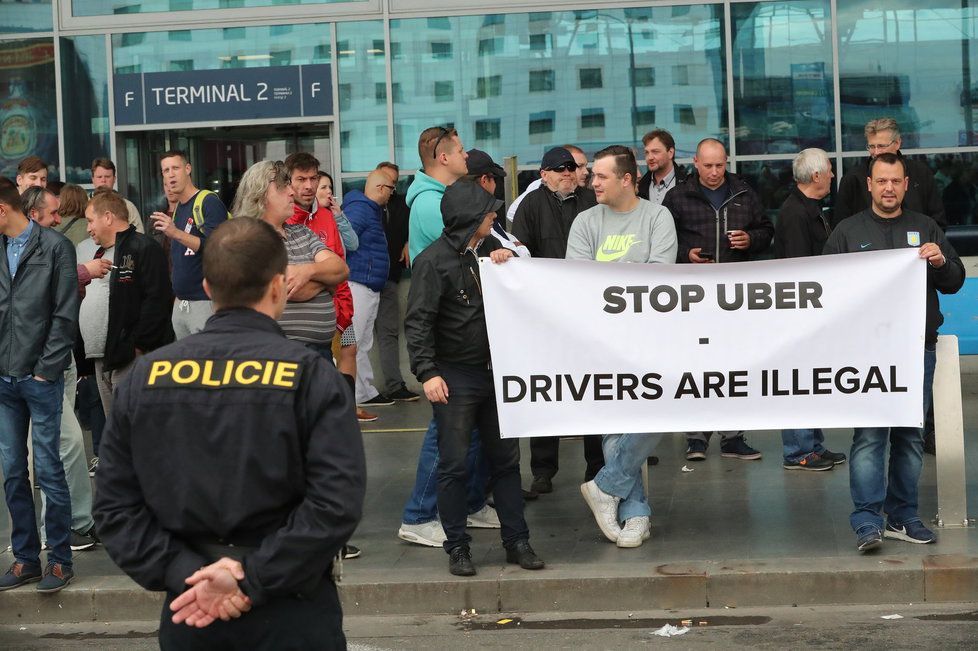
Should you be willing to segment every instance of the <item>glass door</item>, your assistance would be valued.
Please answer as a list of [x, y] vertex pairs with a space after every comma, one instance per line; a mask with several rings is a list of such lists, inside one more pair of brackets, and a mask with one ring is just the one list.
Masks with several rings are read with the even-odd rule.
[[120, 191], [138, 206], [143, 215], [165, 208], [158, 156], [171, 148], [186, 151], [193, 169], [192, 175], [196, 186], [217, 192], [229, 209], [242, 174], [254, 163], [263, 160], [282, 160], [291, 153], [303, 151], [313, 154], [320, 162], [322, 171], [333, 172], [333, 166], [329, 124], [304, 124], [300, 125], [273, 125], [179, 129], [120, 133]]

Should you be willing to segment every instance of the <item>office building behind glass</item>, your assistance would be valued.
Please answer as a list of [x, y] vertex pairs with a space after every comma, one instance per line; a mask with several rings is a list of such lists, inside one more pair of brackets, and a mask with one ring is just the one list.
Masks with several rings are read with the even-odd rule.
[[[641, 150], [641, 135], [655, 127], [670, 130], [677, 142], [677, 158], [689, 160], [699, 139], [713, 136], [728, 144], [732, 169], [747, 176], [774, 210], [790, 184], [790, 161], [801, 148], [818, 146], [830, 152], [838, 175], [865, 154], [864, 123], [876, 117], [893, 116], [902, 127], [904, 153], [925, 158], [936, 173], [953, 224], [976, 223], [978, 129], [974, 125], [978, 80], [972, 80], [976, 10], [959, 0], [916, 3], [905, 0], [811, 0], [701, 3], [580, 1], [559, 12], [522, 0], [496, 1], [491, 14], [473, 0], [458, 0], [451, 7], [425, 0], [0, 0], [0, 174], [12, 176], [18, 160], [33, 153], [51, 162], [51, 178], [87, 184], [91, 159], [108, 155], [118, 162], [124, 191], [138, 198], [144, 211], [157, 207], [159, 188], [154, 156], [169, 146], [191, 148], [199, 183], [227, 192], [234, 184], [235, 170], [262, 157], [283, 157], [298, 147], [314, 151], [336, 178], [338, 190], [356, 185], [380, 160], [395, 160], [408, 175], [420, 166], [416, 145], [419, 132], [432, 125], [455, 126], [466, 146], [484, 149], [497, 160], [516, 155], [520, 165], [532, 170], [548, 147], [574, 142], [590, 155], [608, 144], [627, 143]], [[229, 119], [228, 91], [251, 101], [279, 101], [273, 118]], [[210, 105], [192, 104], [206, 95]]]

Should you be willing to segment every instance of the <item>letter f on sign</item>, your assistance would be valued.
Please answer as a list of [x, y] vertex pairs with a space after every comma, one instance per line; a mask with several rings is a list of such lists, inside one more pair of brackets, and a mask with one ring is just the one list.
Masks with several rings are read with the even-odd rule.
[[135, 99], [134, 92], [130, 91], [126, 91], [124, 95], [124, 103], [127, 108], [134, 99]]
[[321, 86], [320, 82], [313, 82], [310, 87], [310, 96], [315, 97], [320, 90]]

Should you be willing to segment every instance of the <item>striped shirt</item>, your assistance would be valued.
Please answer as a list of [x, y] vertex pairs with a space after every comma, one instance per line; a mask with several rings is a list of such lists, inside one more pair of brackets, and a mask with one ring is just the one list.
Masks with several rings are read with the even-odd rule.
[[[332, 293], [324, 290], [310, 300], [303, 302], [287, 302], [282, 317], [277, 321], [288, 338], [305, 343], [329, 345], [334, 337], [336, 321]], [[318, 252], [326, 249], [320, 238], [304, 225], [284, 224], [286, 235], [285, 241], [289, 265], [295, 265], [313, 263]]]

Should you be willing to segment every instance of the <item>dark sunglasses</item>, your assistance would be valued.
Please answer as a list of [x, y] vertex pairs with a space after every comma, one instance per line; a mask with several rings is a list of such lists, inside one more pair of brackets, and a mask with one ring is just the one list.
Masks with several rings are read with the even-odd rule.
[[434, 144], [433, 151], [433, 159], [437, 160], [437, 153], [438, 147], [441, 141], [447, 136], [453, 132], [453, 129], [448, 129], [444, 127], [439, 127], [442, 131], [441, 135], [436, 139]]
[[575, 163], [567, 163], [551, 168], [550, 171], [561, 173], [568, 171], [574, 172], [578, 169], [579, 165]]

